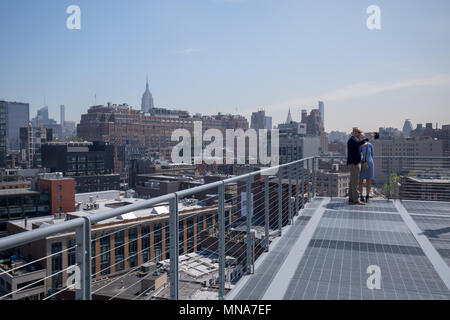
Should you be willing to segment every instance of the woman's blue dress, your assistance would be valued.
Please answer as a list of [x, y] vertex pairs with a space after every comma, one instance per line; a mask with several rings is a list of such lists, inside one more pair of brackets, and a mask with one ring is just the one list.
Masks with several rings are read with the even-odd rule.
[[361, 170], [360, 175], [360, 179], [373, 179], [374, 177], [374, 169], [373, 152], [373, 148], [372, 144], [368, 143], [368, 144], [361, 146], [362, 161], [367, 161], [369, 168], [364, 170]]

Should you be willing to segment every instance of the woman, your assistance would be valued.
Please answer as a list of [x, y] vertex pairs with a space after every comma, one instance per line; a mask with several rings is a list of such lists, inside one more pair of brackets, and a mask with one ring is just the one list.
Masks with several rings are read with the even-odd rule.
[[[372, 182], [373, 177], [374, 179], [374, 174], [373, 147], [371, 143], [368, 142], [361, 146], [362, 162], [362, 168], [360, 174], [359, 187], [360, 197], [360, 201], [368, 202], [369, 201]], [[364, 200], [363, 193], [363, 181], [366, 180], [366, 196]], [[367, 169], [363, 169], [364, 163], [367, 163], [366, 168]], [[364, 140], [364, 137], [360, 138]]]

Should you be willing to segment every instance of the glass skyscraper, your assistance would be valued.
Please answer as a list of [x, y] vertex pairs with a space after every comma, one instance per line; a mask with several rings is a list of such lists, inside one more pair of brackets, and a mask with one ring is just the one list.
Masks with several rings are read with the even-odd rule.
[[5, 101], [0, 101], [0, 168], [2, 168], [6, 167], [6, 105], [7, 105]]
[[319, 110], [321, 115], [324, 128], [325, 128], [325, 124], [324, 111], [324, 102], [320, 101], [319, 102]]

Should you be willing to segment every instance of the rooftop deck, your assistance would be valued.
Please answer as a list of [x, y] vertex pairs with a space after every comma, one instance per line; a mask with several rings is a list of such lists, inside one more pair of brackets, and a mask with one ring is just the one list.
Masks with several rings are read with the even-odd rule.
[[[354, 299], [374, 300], [383, 299], [450, 299], [450, 203], [421, 201], [373, 200], [365, 206], [349, 205], [345, 198], [315, 198], [295, 219], [293, 224], [284, 229], [282, 237], [276, 239], [271, 245], [270, 251], [262, 255], [255, 264], [255, 273], [243, 277], [228, 295], [226, 299], [295, 299], [326, 299], [331, 300]], [[379, 266], [381, 273], [381, 289], [369, 289], [367, 283], [369, 276], [367, 269], [371, 265]]]

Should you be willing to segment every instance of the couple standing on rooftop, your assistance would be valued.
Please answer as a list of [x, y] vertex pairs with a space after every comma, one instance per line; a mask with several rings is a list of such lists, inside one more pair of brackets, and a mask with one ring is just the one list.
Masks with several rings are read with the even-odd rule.
[[[371, 184], [374, 174], [373, 151], [372, 145], [368, 142], [370, 138], [378, 139], [378, 134], [374, 132], [370, 133], [370, 137], [366, 138], [363, 132], [360, 128], [353, 128], [352, 134], [347, 144], [347, 166], [349, 166], [350, 172], [349, 203], [360, 205], [364, 205], [364, 198], [362, 194], [362, 184], [364, 179], [366, 179], [367, 187], [367, 193], [365, 201], [368, 202]], [[362, 163], [364, 163], [364, 168], [362, 168]]]

